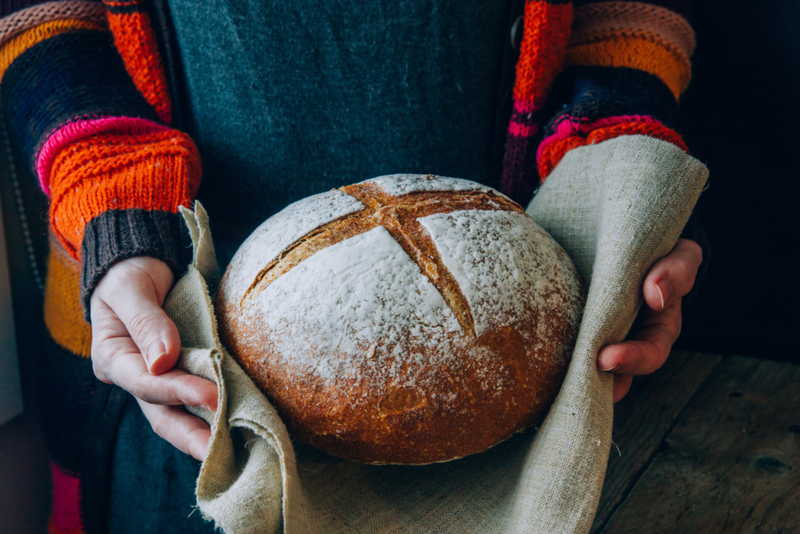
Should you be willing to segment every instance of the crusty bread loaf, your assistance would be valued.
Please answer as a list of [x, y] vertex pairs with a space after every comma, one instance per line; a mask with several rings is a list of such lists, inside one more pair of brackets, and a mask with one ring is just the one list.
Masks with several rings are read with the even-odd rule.
[[472, 182], [435, 176], [395, 175], [371, 180], [301, 200], [264, 222], [241, 247], [224, 275], [215, 303], [223, 342], [283, 416], [292, 434], [301, 440], [339, 456], [368, 463], [423, 464], [450, 460], [484, 450], [543, 418], [562, 382], [575, 339], [584, 301], [582, 284], [566, 252], [516, 204], [493, 190]]

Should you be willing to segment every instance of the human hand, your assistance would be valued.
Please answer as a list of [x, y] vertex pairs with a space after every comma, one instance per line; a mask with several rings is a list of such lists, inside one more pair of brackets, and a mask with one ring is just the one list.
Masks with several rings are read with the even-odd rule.
[[644, 303], [626, 341], [605, 346], [598, 354], [597, 365], [600, 370], [614, 373], [613, 399], [615, 403], [622, 399], [629, 391], [633, 376], [652, 373], [663, 365], [681, 329], [681, 299], [692, 289], [702, 258], [702, 249], [696, 242], [686, 239], [680, 239], [670, 253], [653, 265], [643, 282]]
[[163, 262], [152, 257], [136, 257], [116, 263], [102, 279], [95, 289], [90, 302], [92, 325], [92, 361], [95, 374], [100, 381], [117, 385], [131, 393], [136, 399], [155, 432], [180, 450], [200, 460], [204, 459], [211, 435], [209, 427], [204, 421], [186, 412], [182, 405], [205, 407], [216, 411], [217, 403], [217, 387], [213, 382], [174, 368], [180, 353], [180, 338], [177, 328], [161, 308], [173, 282], [172, 270]]

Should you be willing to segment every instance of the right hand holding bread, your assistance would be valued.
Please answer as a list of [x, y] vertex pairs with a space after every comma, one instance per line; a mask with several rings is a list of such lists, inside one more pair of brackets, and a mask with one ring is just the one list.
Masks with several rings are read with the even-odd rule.
[[92, 342], [91, 356], [95, 374], [99, 380], [119, 386], [133, 395], [156, 433], [182, 451], [200, 460], [204, 459], [211, 434], [207, 423], [183, 410], [183, 404], [217, 410], [217, 386], [212, 382], [174, 368], [180, 353], [180, 339], [177, 328], [161, 308], [175, 278], [169, 267], [162, 261], [149, 257], [136, 257], [119, 262], [112, 267], [97, 286], [91, 298]]

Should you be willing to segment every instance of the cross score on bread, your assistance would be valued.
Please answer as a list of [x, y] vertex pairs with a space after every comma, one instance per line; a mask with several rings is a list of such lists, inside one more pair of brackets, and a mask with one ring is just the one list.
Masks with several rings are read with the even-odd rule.
[[431, 215], [466, 210], [524, 212], [520, 206], [490, 190], [456, 191], [427, 191], [398, 196], [391, 195], [375, 184], [363, 183], [342, 187], [340, 190], [359, 200], [367, 208], [321, 226], [287, 248], [261, 271], [242, 299], [241, 305], [259, 293], [268, 285], [297, 265], [320, 250], [369, 231], [379, 226], [384, 227], [421, 269], [422, 273], [432, 282], [452, 310], [464, 332], [471, 337], [475, 337], [475, 327], [469, 305], [457, 282], [443, 261], [430, 235], [417, 219]]
[[443, 461], [482, 451], [540, 419], [556, 394], [568, 362], [580, 318], [584, 296], [580, 280], [566, 253], [516, 204], [488, 187], [462, 180], [432, 176], [396, 175], [372, 179], [298, 201], [269, 219], [250, 236], [235, 255], [221, 283], [215, 302], [223, 343], [280, 412], [294, 437], [337, 455], [364, 462], [419, 464]]

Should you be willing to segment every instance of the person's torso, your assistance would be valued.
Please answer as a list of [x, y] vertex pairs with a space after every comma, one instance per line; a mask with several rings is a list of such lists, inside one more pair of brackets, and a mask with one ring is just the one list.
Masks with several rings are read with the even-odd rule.
[[292, 202], [323, 191], [379, 175], [397, 173], [427, 173], [471, 179], [494, 187], [498, 185], [513, 76], [514, 51], [509, 41], [509, 29], [515, 17], [510, 1], [460, 0], [397, 0], [389, 2], [234, 0], [168, 0], [180, 49], [190, 118], [187, 127], [197, 143], [203, 159], [204, 176], [199, 197], [214, 218], [241, 222], [246, 231]]

